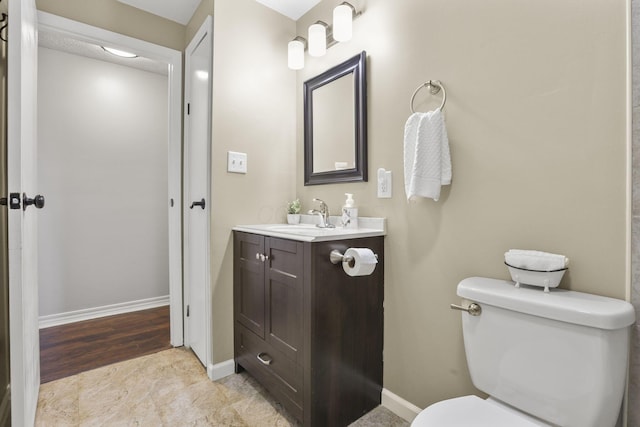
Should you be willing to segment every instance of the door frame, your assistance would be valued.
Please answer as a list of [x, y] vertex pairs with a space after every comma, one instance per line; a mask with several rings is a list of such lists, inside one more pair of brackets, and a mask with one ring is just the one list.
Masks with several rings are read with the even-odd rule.
[[[189, 171], [189, 117], [187, 105], [191, 102], [190, 96], [191, 84], [190, 76], [191, 66], [189, 59], [190, 55], [205, 37], [210, 37], [211, 47], [213, 49], [213, 18], [209, 15], [192, 38], [185, 50], [184, 135], [183, 169], [185, 173], [183, 193], [186, 197], [188, 193], [189, 179], [187, 175]], [[212, 323], [211, 298], [211, 279], [210, 262], [205, 262], [205, 317], [206, 321], [204, 326], [205, 342], [205, 365], [208, 377], [214, 380], [213, 352], [211, 336]], [[211, 245], [211, 208], [213, 201], [211, 197], [211, 146], [212, 126], [210, 114], [210, 119], [207, 134], [208, 145], [207, 158], [206, 194], [209, 199], [207, 202], [209, 215], [206, 220], [206, 259], [210, 261]], [[184, 253], [185, 265], [188, 266], [189, 246], [189, 201], [185, 200], [183, 207], [184, 223]], [[187, 312], [186, 307], [190, 297], [189, 274], [189, 269], [185, 266], [184, 273], [184, 303], [185, 346], [189, 347], [188, 336], [188, 323], [186, 319]], [[212, 111], [213, 50], [212, 50], [209, 63], [208, 100], [209, 110]]]
[[[182, 124], [181, 120], [182, 96], [182, 52], [165, 47], [44, 12], [38, 11], [38, 28], [63, 34], [77, 40], [102, 45], [107, 44], [115, 48], [132, 51], [141, 56], [166, 63], [168, 67], [168, 196], [167, 200], [169, 237], [169, 283], [170, 305], [170, 325], [171, 345], [176, 347], [184, 344], [183, 324], [182, 241], [182, 163], [181, 159], [182, 149]], [[175, 203], [171, 206], [171, 199]]]

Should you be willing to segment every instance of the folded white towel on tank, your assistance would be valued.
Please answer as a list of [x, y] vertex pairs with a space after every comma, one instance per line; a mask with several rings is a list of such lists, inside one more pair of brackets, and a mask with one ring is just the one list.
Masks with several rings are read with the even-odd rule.
[[511, 249], [505, 253], [505, 262], [511, 266], [530, 270], [547, 271], [559, 270], [568, 267], [569, 259], [563, 255], [556, 254], [532, 250], [527, 250]]

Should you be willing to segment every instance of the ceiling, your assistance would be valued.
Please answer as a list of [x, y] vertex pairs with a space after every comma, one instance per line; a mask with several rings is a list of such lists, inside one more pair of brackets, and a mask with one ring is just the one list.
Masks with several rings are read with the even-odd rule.
[[[201, 0], [117, 0], [120, 2], [179, 23], [185, 26], [189, 21]], [[322, 0], [255, 0], [258, 2], [294, 20], [297, 20]]]
[[179, 23], [185, 25], [188, 23], [201, 0], [117, 0], [120, 2], [134, 7]]
[[313, 7], [322, 0], [255, 0], [258, 2], [296, 21]]

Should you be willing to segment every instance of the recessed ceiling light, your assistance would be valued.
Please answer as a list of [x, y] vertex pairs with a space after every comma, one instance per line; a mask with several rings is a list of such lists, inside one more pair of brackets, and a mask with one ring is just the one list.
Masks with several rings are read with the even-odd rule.
[[125, 58], [134, 58], [138, 57], [138, 55], [125, 51], [108, 47], [101, 46], [107, 52], [114, 55]]

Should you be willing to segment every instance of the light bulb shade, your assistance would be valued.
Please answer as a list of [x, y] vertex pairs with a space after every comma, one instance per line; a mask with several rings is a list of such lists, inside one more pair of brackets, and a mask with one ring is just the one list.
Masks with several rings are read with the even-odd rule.
[[299, 70], [304, 68], [304, 43], [300, 40], [293, 40], [288, 43], [288, 67], [293, 70]]
[[309, 55], [316, 57], [323, 56], [326, 52], [326, 28], [323, 24], [316, 23], [309, 26], [308, 33], [308, 43]]
[[350, 40], [352, 37], [352, 30], [353, 10], [349, 5], [341, 4], [334, 9], [333, 14], [333, 37], [336, 41], [343, 42]]

